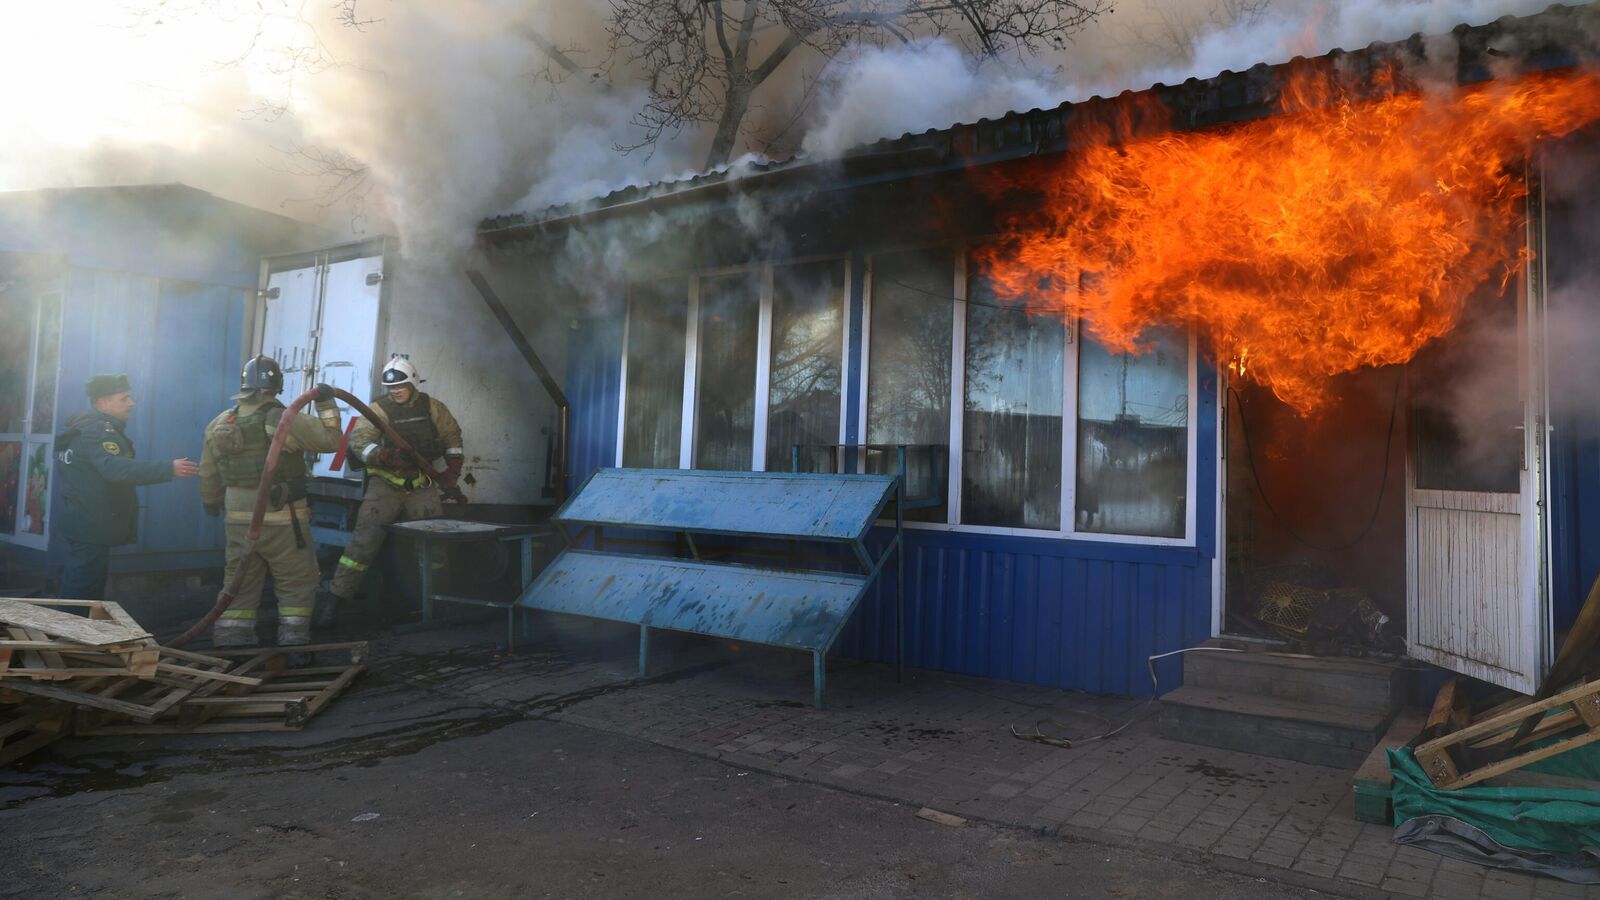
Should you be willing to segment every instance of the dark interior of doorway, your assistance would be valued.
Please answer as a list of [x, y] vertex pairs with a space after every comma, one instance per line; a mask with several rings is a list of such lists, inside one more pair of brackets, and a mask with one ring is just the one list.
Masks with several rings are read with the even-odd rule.
[[1327, 655], [1387, 656], [1403, 653], [1406, 578], [1405, 459], [1408, 426], [1405, 367], [1391, 366], [1340, 376], [1331, 383], [1329, 401], [1315, 413], [1303, 417], [1253, 380], [1234, 377], [1228, 390], [1226, 490], [1226, 588], [1224, 633], [1285, 641], [1293, 651]]

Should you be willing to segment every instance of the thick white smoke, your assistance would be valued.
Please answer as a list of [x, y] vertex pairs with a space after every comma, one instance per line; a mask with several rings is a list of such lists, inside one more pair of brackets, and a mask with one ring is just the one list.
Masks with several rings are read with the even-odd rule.
[[[702, 160], [709, 136], [694, 128], [666, 135], [653, 151], [617, 152], [643, 137], [633, 119], [645, 100], [642, 74], [620, 67], [604, 73], [606, 0], [455, 0], [447, 3], [364, 0], [359, 4], [262, 4], [249, 0], [60, 0], [0, 6], [0, 77], [9, 85], [7, 115], [0, 118], [0, 189], [180, 180], [224, 196], [361, 234], [396, 230], [413, 254], [447, 257], [471, 244], [473, 225], [484, 216], [590, 199], [620, 187], [693, 172]], [[1258, 14], [1238, 18], [1238, 0], [1122, 0], [1116, 13], [1081, 32], [1060, 55], [974, 64], [947, 42], [932, 40], [852, 51], [824, 68], [814, 55], [797, 54], [760, 93], [750, 124], [797, 121], [804, 148], [815, 156], [832, 156], [859, 142], [1105, 93], [1371, 42], [1539, 10], [1547, 0], [1273, 0]], [[821, 71], [824, 80], [807, 113], [796, 118], [792, 103]], [[585, 68], [573, 74], [552, 63], [547, 40]], [[358, 11], [355, 27], [336, 18], [349, 7]], [[365, 216], [350, 215], [357, 197]]]
[[1199, 77], [1325, 53], [1333, 48], [1358, 49], [1376, 41], [1399, 41], [1415, 33], [1442, 34], [1460, 24], [1483, 24], [1505, 15], [1527, 15], [1548, 7], [1548, 0], [1276, 0], [1259, 6], [1212, 0], [1125, 2], [1057, 53], [1022, 61], [993, 61], [977, 66], [948, 41], [937, 39], [881, 48], [863, 48], [827, 72], [814, 126], [806, 135], [804, 146], [811, 155], [832, 156], [865, 141], [1001, 115], [1008, 111], [1052, 107], [1065, 102]]
[[803, 145], [809, 156], [833, 157], [865, 140], [1002, 115], [1010, 111], [1059, 105], [1060, 89], [1045, 75], [996, 66], [976, 68], [962, 50], [946, 40], [931, 39], [883, 48], [866, 48], [843, 59], [827, 80], [819, 105], [821, 114], [817, 124], [806, 134]]

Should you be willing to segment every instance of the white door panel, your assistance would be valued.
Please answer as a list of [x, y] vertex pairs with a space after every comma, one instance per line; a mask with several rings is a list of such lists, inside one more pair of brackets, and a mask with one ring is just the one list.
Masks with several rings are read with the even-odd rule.
[[284, 396], [293, 397], [304, 391], [305, 371], [311, 365], [315, 355], [315, 333], [320, 280], [318, 266], [309, 266], [272, 273], [268, 278], [266, 308], [260, 352], [276, 360], [284, 372]]
[[[337, 262], [327, 267], [322, 312], [317, 371], [317, 379], [347, 391], [363, 400], [369, 400], [372, 394], [374, 358], [377, 339], [383, 258], [379, 255]], [[326, 454], [319, 457], [313, 470], [314, 475], [336, 477], [353, 475], [346, 466], [336, 473], [330, 467], [335, 455]], [[348, 427], [353, 411], [341, 401], [340, 405], [344, 424]]]
[[[1407, 457], [1407, 640], [1410, 656], [1468, 676], [1529, 694], [1537, 690], [1548, 665], [1545, 523], [1543, 519], [1545, 394], [1542, 286], [1535, 266], [1534, 271], [1501, 294], [1494, 283], [1469, 300], [1462, 324], [1412, 364], [1412, 442]], [[1537, 260], [1537, 230], [1529, 229], [1529, 244]]]
[[[330, 262], [330, 252], [315, 253], [313, 264], [270, 273], [261, 351], [277, 359], [284, 370], [283, 398], [287, 402], [318, 382], [326, 382], [365, 400], [371, 397], [378, 337], [384, 256], [381, 250], [373, 255]], [[311, 474], [326, 477], [360, 477], [343, 466], [339, 472], [330, 468], [336, 454], [318, 454]], [[352, 411], [341, 401], [341, 411], [346, 429], [350, 425]]]
[[1518, 613], [1527, 598], [1523, 577], [1519, 514], [1420, 506], [1415, 509], [1418, 548], [1417, 573], [1418, 594], [1431, 600], [1420, 609], [1414, 645], [1450, 662], [1453, 669], [1478, 678], [1498, 683], [1510, 681], [1524, 686], [1519, 649], [1524, 641], [1523, 624]]

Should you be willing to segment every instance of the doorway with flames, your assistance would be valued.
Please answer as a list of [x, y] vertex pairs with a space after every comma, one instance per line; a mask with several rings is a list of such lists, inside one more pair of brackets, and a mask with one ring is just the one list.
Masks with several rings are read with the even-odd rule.
[[1223, 520], [1225, 538], [1221, 634], [1279, 642], [1291, 653], [1397, 659], [1404, 656], [1527, 693], [1535, 689], [1548, 653], [1545, 505], [1545, 386], [1542, 241], [1543, 217], [1535, 193], [1521, 243], [1539, 263], [1506, 267], [1505, 278], [1486, 280], [1466, 301], [1454, 329], [1430, 341], [1405, 364], [1363, 369], [1331, 379], [1320, 402], [1309, 409], [1284, 403], [1234, 359], [1224, 372]]

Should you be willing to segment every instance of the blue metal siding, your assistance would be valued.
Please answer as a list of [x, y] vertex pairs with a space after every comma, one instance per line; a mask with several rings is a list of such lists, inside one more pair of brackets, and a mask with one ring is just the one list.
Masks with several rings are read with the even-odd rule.
[[1592, 202], [1587, 189], [1597, 172], [1588, 152], [1568, 153], [1583, 146], [1579, 138], [1556, 145], [1547, 160], [1554, 177], [1547, 183], [1546, 268], [1551, 357], [1547, 361], [1552, 429], [1549, 433], [1549, 511], [1552, 626], [1558, 632], [1572, 624], [1600, 568], [1600, 417], [1595, 416], [1593, 368], [1575, 357], [1593, 351], [1582, 342], [1591, 331], [1584, 323], [1594, 320], [1597, 304], [1591, 289], [1593, 254]]
[[[1211, 561], [1190, 548], [1155, 548], [1093, 542], [907, 529], [907, 662], [913, 666], [1082, 690], [1144, 696], [1151, 693], [1146, 661], [1150, 655], [1199, 643], [1210, 636]], [[894, 660], [894, 567], [890, 565], [842, 636], [837, 649], [845, 655], [883, 661]], [[1181, 684], [1180, 666], [1175, 658], [1157, 666], [1163, 692]]]
[[[1550, 533], [1552, 625], [1557, 632], [1572, 624], [1600, 568], [1600, 440], [1578, 415], [1555, 413], [1550, 441]], [[1569, 384], [1561, 366], [1552, 367], [1552, 399], [1584, 397], [1593, 386]]]
[[[236, 367], [241, 356], [245, 301], [243, 291], [223, 286], [163, 281], [157, 298], [155, 314], [157, 340], [149, 351], [156, 357], [145, 394], [150, 418], [141, 427], [148, 455], [153, 458], [200, 457], [204, 427], [214, 416], [231, 405], [238, 378]], [[165, 554], [202, 550], [220, 551], [226, 543], [218, 520], [202, 514], [197, 479], [187, 479], [144, 491], [140, 547], [144, 553]], [[159, 364], [166, 354], [181, 355], [182, 366]]]
[[[909, 528], [906, 532], [907, 659], [912, 666], [1074, 689], [1144, 696], [1151, 692], [1146, 660], [1152, 654], [1199, 644], [1211, 635], [1212, 561], [1216, 548], [1217, 420], [1215, 372], [1202, 363], [1198, 377], [1197, 432], [1196, 547], [1179, 547], [997, 535]], [[578, 482], [596, 467], [614, 465], [619, 395], [621, 323], [598, 318], [584, 321], [574, 333], [568, 367], [568, 392], [573, 404], [571, 450]], [[895, 655], [894, 602], [895, 566], [891, 561], [839, 639], [837, 653], [890, 662]], [[1174, 657], [1157, 664], [1162, 692], [1181, 684], [1181, 663]], [[889, 536], [880, 529], [871, 539], [875, 553]]]
[[566, 376], [569, 411], [569, 492], [575, 490], [595, 469], [617, 465], [617, 433], [621, 386], [622, 321], [619, 315], [577, 319], [571, 337]]
[[71, 266], [254, 289], [257, 285], [261, 257], [310, 249], [333, 240], [321, 229], [286, 217], [222, 199], [181, 184], [53, 189], [0, 193], [0, 249], [63, 255]]
[[[238, 288], [167, 281], [144, 275], [76, 268], [68, 270], [59, 379], [58, 422], [87, 406], [80, 387], [94, 373], [127, 372], [137, 404], [127, 429], [142, 459], [169, 459], [182, 456], [198, 459], [204, 425], [227, 405], [237, 381], [237, 361], [241, 358], [245, 294]], [[115, 571], [146, 571], [221, 565], [224, 541], [220, 522], [201, 513], [197, 481], [190, 479], [140, 488], [140, 542], [117, 549], [112, 562]], [[60, 541], [51, 541], [51, 564], [62, 563]]]

